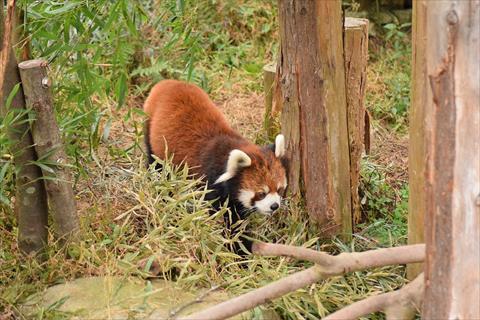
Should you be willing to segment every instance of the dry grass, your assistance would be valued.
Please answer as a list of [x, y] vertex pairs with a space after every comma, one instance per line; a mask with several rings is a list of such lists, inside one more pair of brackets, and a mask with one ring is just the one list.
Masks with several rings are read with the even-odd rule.
[[[186, 169], [175, 168], [166, 163], [161, 173], [148, 172], [144, 166], [140, 131], [131, 127], [141, 127], [142, 116], [133, 116], [134, 126], [124, 123], [129, 111], [110, 109], [112, 122], [109, 137], [100, 144], [93, 162], [83, 164], [86, 175], [82, 176], [76, 186], [77, 198], [85, 235], [81, 243], [68, 249], [71, 258], [67, 259], [59, 247], [51, 246], [46, 261], [40, 264], [32, 260], [23, 261], [14, 247], [7, 252], [13, 256], [1, 267], [0, 278], [7, 285], [1, 292], [3, 313], [21, 316], [18, 306], [29, 294], [56, 283], [79, 277], [97, 275], [130, 275], [144, 277], [152, 276], [176, 281], [180, 286], [208, 288], [219, 284], [234, 295], [242, 293], [309, 266], [309, 264], [282, 258], [253, 257], [249, 260], [243, 261], [227, 249], [229, 241], [223, 237], [222, 210], [212, 216], [209, 212], [209, 204], [202, 200], [205, 192], [195, 180], [191, 180]], [[286, 319], [315, 319], [365, 296], [395, 289], [403, 284], [402, 267], [395, 266], [337, 277], [301, 290], [265, 305], [263, 309], [274, 309]], [[261, 240], [298, 245], [334, 252], [371, 249], [371, 243], [358, 240], [347, 246], [339, 242], [320, 241], [316, 236], [317, 232], [306, 223], [303, 207], [290, 203], [287, 208], [270, 219], [264, 220], [254, 217], [250, 222]], [[236, 129], [253, 139], [261, 127], [263, 96], [257, 93], [249, 94], [238, 93], [229, 98], [219, 98], [217, 102]], [[53, 310], [35, 310], [33, 314], [23, 316], [54, 318], [58, 315]], [[15, 232], [7, 232], [7, 243], [15, 244]], [[146, 269], [146, 263], [154, 264], [155, 270]], [[128, 153], [117, 151], [134, 146]]]
[[262, 129], [262, 125], [264, 108], [264, 99], [263, 95], [255, 92], [250, 93], [235, 93], [229, 97], [225, 93], [222, 100], [217, 101], [217, 105], [219, 106], [234, 129], [238, 131], [253, 142]]
[[[100, 132], [108, 132], [90, 159], [84, 158], [75, 188], [84, 237], [82, 242], [67, 249], [54, 245], [49, 248], [46, 260], [42, 262], [21, 257], [16, 247], [16, 227], [10, 211], [0, 212], [0, 284], [0, 316], [56, 318], [55, 310], [37, 310], [34, 314], [22, 315], [17, 308], [27, 296], [48, 286], [71, 279], [93, 275], [130, 275], [138, 277], [157, 277], [176, 281], [181, 286], [207, 288], [219, 284], [235, 296], [296, 271], [306, 268], [309, 264], [285, 258], [252, 257], [248, 260], [242, 260], [227, 249], [230, 240], [223, 237], [222, 211], [211, 216], [209, 203], [203, 200], [205, 191], [197, 181], [191, 179], [185, 169], [172, 167], [167, 161], [163, 172], [157, 173], [146, 170], [142, 148], [142, 130], [143, 116], [139, 113], [145, 92], [139, 89], [140, 93], [129, 95], [126, 106], [117, 110], [114, 102], [107, 99], [95, 101], [105, 113]], [[300, 290], [264, 305], [263, 309], [275, 309], [284, 319], [315, 319], [341, 307], [373, 294], [393, 290], [405, 284], [403, 266], [393, 266], [336, 277]], [[261, 80], [258, 75], [245, 77], [245, 71], [237, 69], [224, 81], [231, 70], [223, 68], [220, 73], [212, 76], [212, 96], [234, 128], [251, 140], [256, 140], [261, 130], [263, 115], [263, 95], [259, 91]], [[287, 203], [286, 208], [270, 219], [263, 220], [255, 215], [249, 222], [260, 240], [303, 246], [335, 253], [345, 251], [360, 251], [375, 248], [379, 243], [358, 235], [350, 245], [334, 240], [327, 241], [319, 239], [318, 231], [309, 225], [301, 204]], [[385, 130], [383, 122], [378, 122], [375, 127], [371, 160], [381, 165], [392, 186], [407, 180], [406, 159], [406, 139], [389, 130]], [[374, 100], [381, 104], [382, 94], [388, 87], [382, 80], [381, 70], [371, 69], [368, 82]], [[155, 265], [155, 270], [147, 269], [148, 264]]]
[[387, 179], [387, 183], [397, 189], [408, 182], [408, 136], [398, 135], [381, 127], [375, 127], [372, 136], [372, 146], [370, 154], [370, 160], [385, 168], [384, 172]]

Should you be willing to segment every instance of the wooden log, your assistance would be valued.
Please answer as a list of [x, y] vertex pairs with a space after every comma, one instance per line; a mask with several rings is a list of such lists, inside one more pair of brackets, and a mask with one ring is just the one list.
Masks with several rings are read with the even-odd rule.
[[[18, 246], [22, 253], [29, 254], [42, 252], [47, 242], [48, 230], [47, 232], [48, 215], [47, 198], [41, 172], [38, 166], [33, 164], [37, 159], [29, 126], [26, 122], [26, 115], [13, 127], [8, 129], [8, 136], [15, 148], [13, 156], [16, 170], [15, 183], [15, 199], [14, 208], [18, 223]], [[0, 113], [3, 117], [9, 112], [25, 113], [25, 101], [22, 88], [17, 91], [7, 111], [6, 100], [16, 85], [20, 83], [20, 77], [10, 40], [3, 37], [3, 1], [0, 1], [0, 62], [2, 71], [0, 75]], [[14, 3], [10, 0], [8, 12], [14, 9]], [[6, 23], [8, 29], [9, 23]]]
[[39, 157], [46, 165], [49, 169], [42, 167], [42, 171], [45, 178], [45, 184], [52, 213], [56, 228], [56, 233], [59, 238], [63, 240], [74, 240], [78, 234], [79, 228], [75, 199], [73, 191], [71, 175], [67, 166], [68, 162], [60, 136], [58, 126], [56, 122], [50, 90], [50, 81], [47, 74], [47, 62], [43, 60], [29, 60], [20, 63], [19, 68], [27, 104], [35, 114], [35, 119], [32, 126], [33, 139], [35, 143], [35, 148]]
[[343, 25], [341, 7], [341, 1], [307, 1], [279, 0], [279, 16], [281, 47], [279, 68], [282, 103], [282, 129], [287, 141], [287, 156], [289, 160], [289, 190], [294, 195], [304, 193], [310, 220], [320, 226], [322, 237], [337, 234], [351, 234], [352, 228], [349, 164], [348, 135], [346, 119], [346, 92], [343, 47]]
[[275, 130], [275, 119], [273, 116], [273, 109], [272, 111], [273, 103], [274, 82], [276, 71], [276, 64], [269, 64], [263, 67], [263, 71], [264, 83], [265, 105], [264, 124], [263, 122], [264, 129], [268, 138], [270, 141], [274, 138]]
[[[425, 108], [427, 108], [428, 90], [424, 89], [428, 87], [426, 52], [426, 8], [420, 0], [413, 3], [413, 13], [412, 36], [413, 45], [412, 64], [412, 105], [409, 115], [409, 185], [408, 240], [408, 244], [424, 243], [424, 233], [425, 195], [426, 152], [425, 145]], [[413, 264], [407, 266], [407, 275], [409, 279], [413, 279], [423, 271], [423, 264]]]
[[424, 89], [428, 92], [425, 108], [425, 127], [427, 134], [426, 151], [427, 149], [425, 237], [427, 252], [425, 263], [425, 300], [422, 319], [480, 319], [480, 138], [480, 66], [478, 58], [480, 54], [480, 0], [431, 1], [421, 0], [418, 5], [423, 6], [426, 11], [426, 22], [420, 20], [421, 16], [416, 14], [417, 24], [425, 23], [425, 35], [420, 35], [418, 40], [425, 39], [426, 72], [428, 76], [428, 82]]
[[[206, 319], [226, 319], [299, 289], [330, 277], [374, 267], [423, 261], [425, 256], [425, 250], [424, 245], [407, 246], [374, 250], [364, 252], [344, 253], [334, 256], [310, 249], [279, 244], [255, 243], [252, 248], [254, 254], [268, 256], [282, 256], [314, 262], [314, 267], [295, 273], [249, 292], [198, 312], [178, 318], [183, 320]], [[387, 315], [387, 319], [410, 319], [405, 317], [414, 313], [415, 307], [421, 299], [423, 279], [416, 280], [414, 286], [408, 285], [399, 291], [377, 296], [377, 298], [370, 298], [365, 300], [366, 303], [356, 303], [344, 313], [340, 311], [341, 316], [329, 315], [327, 319], [356, 319], [371, 312], [384, 311]]]
[[359, 222], [361, 217], [360, 206], [360, 200], [358, 191], [360, 175], [360, 162], [364, 148], [365, 138], [370, 129], [365, 127], [366, 121], [365, 119], [366, 111], [364, 102], [367, 73], [368, 49], [368, 20], [364, 19], [347, 17], [344, 24], [345, 30], [344, 40], [346, 81], [347, 91], [347, 116], [348, 136], [350, 160], [350, 177], [351, 201], [353, 220], [354, 224]]

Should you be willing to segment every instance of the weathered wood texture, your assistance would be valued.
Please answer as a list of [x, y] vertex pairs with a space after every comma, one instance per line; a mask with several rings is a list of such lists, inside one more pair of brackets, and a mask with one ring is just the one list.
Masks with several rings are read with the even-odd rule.
[[45, 162], [53, 172], [42, 169], [45, 180], [45, 184], [51, 211], [55, 223], [57, 236], [64, 240], [69, 240], [78, 236], [79, 225], [77, 216], [75, 199], [73, 191], [71, 175], [67, 166], [67, 157], [64, 150], [54, 112], [50, 89], [50, 84], [47, 72], [47, 62], [43, 60], [29, 60], [20, 63], [19, 68], [27, 104], [35, 114], [35, 119], [32, 125], [32, 131], [35, 144], [35, 148], [40, 159]]
[[274, 83], [276, 71], [276, 64], [271, 64], [264, 66], [263, 70], [264, 82], [265, 105], [264, 124], [264, 129], [266, 133], [268, 138], [273, 139], [275, 132], [275, 119], [273, 115], [273, 111], [272, 109], [273, 105], [273, 101]]
[[[431, 94], [425, 88], [429, 88], [427, 73], [426, 48], [426, 25], [427, 21], [425, 3], [421, 1], [415, 1], [413, 5], [412, 38], [413, 44], [412, 67], [412, 104], [409, 115], [409, 186], [408, 240], [408, 244], [424, 243], [424, 235], [425, 193], [426, 156], [425, 143], [425, 119], [426, 105], [429, 94], [431, 100]], [[423, 271], [423, 264], [412, 264], [407, 266], [407, 274], [409, 279], [414, 279], [417, 275]]]
[[[427, 251], [425, 266], [426, 287], [423, 319], [480, 319], [480, 134], [480, 66], [478, 57], [480, 56], [480, 0], [436, 1], [421, 0], [419, 5], [424, 6], [426, 13], [425, 35], [426, 41], [425, 54], [427, 65], [428, 82], [423, 89], [428, 91], [425, 108], [427, 140], [426, 147], [427, 154], [425, 236]], [[417, 20], [421, 17], [416, 15]]]
[[348, 135], [350, 158], [350, 177], [351, 199], [353, 222], [358, 223], [361, 217], [360, 202], [358, 191], [360, 175], [360, 162], [364, 149], [365, 137], [369, 129], [365, 124], [366, 109], [364, 104], [367, 73], [368, 49], [368, 20], [357, 18], [345, 18], [345, 33], [344, 37], [345, 63], [347, 94], [347, 115]]
[[[32, 163], [37, 158], [28, 124], [25, 116], [13, 127], [8, 129], [8, 135], [15, 148], [13, 156], [16, 169], [15, 211], [18, 222], [18, 246], [23, 253], [28, 254], [42, 251], [47, 242], [47, 229], [48, 215], [47, 198], [40, 168]], [[14, 97], [8, 111], [5, 103], [7, 98], [15, 86], [21, 81], [14, 54], [9, 41], [3, 37], [3, 1], [0, 1], [0, 62], [3, 66], [0, 75], [0, 113], [3, 118], [8, 112], [25, 112], [25, 101], [22, 88], [20, 88]], [[9, 3], [11, 7], [13, 1]]]
[[335, 234], [350, 234], [352, 229], [348, 139], [346, 108], [346, 92], [343, 47], [343, 25], [341, 7], [341, 1], [279, 0], [279, 13], [281, 48], [280, 64], [278, 64], [282, 99], [282, 129], [287, 141], [287, 155], [290, 161], [288, 178], [290, 191], [295, 195], [304, 194], [311, 221], [321, 226], [323, 236]]

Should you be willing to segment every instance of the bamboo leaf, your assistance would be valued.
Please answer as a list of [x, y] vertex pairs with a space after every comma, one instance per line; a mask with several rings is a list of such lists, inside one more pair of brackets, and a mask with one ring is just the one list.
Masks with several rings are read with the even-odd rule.
[[117, 99], [117, 108], [120, 108], [124, 104], [127, 92], [127, 77], [125, 73], [121, 73], [119, 80], [117, 82], [115, 91]]

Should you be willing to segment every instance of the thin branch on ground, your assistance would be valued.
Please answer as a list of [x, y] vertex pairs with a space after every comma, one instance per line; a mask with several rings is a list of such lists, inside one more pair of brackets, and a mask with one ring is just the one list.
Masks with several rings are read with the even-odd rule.
[[216, 285], [203, 293], [199, 296], [192, 300], [176, 308], [169, 313], [170, 319], [174, 319], [177, 314], [178, 314], [187, 308], [195, 304], [204, 302], [205, 298], [206, 298], [213, 292], [221, 288], [220, 286]]
[[420, 309], [422, 301], [424, 288], [424, 277], [422, 272], [419, 276], [399, 290], [373, 296], [357, 302], [331, 314], [324, 318], [324, 320], [343, 320], [356, 319], [374, 312], [382, 311], [386, 313], [388, 319], [412, 319], [415, 315], [416, 311]]
[[333, 276], [374, 267], [380, 267], [395, 264], [415, 263], [424, 261], [425, 255], [425, 245], [423, 244], [381, 249], [357, 253], [343, 253], [335, 256], [305, 248], [277, 244], [255, 243], [252, 250], [254, 254], [273, 256], [286, 256], [314, 262], [317, 264], [306, 270], [293, 274], [262, 287], [194, 314], [178, 319], [225, 319], [236, 315], [260, 305], [323, 279]]

